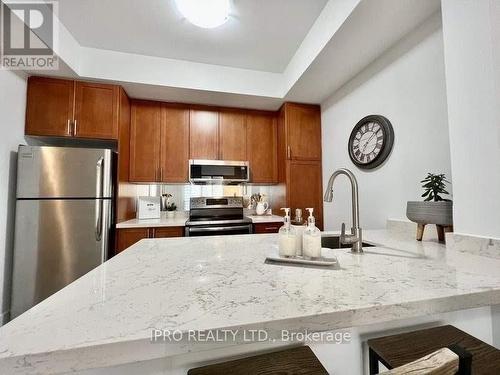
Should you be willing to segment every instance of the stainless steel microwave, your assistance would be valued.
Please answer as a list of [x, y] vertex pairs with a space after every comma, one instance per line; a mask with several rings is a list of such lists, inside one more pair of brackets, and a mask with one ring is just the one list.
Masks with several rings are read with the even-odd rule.
[[207, 160], [189, 160], [189, 182], [196, 184], [207, 184], [211, 183], [234, 184], [249, 182], [250, 178], [249, 163], [246, 161], [229, 161]]

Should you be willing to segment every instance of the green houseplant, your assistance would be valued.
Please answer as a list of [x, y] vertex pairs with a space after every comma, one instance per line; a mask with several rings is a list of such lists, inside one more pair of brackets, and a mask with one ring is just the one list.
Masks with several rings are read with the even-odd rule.
[[170, 201], [173, 196], [173, 195], [168, 193], [166, 194], [162, 194], [162, 211], [166, 211], [167, 215], [167, 217], [174, 217], [177, 207], [175, 203]]
[[449, 195], [446, 185], [450, 183], [446, 178], [445, 174], [437, 174], [429, 173], [421, 182], [424, 193], [422, 194], [423, 202], [419, 201], [408, 201], [406, 214], [409, 220], [417, 223], [417, 240], [421, 241], [423, 237], [425, 226], [428, 224], [435, 224], [437, 228], [438, 236], [439, 241], [444, 242], [445, 238], [445, 232], [449, 232], [453, 231], [453, 207], [451, 199], [443, 198], [443, 195]]
[[427, 177], [421, 181], [423, 189], [425, 190], [422, 196], [426, 202], [431, 201], [437, 202], [440, 201], [449, 201], [451, 200], [442, 198], [440, 194], [445, 194], [449, 195], [449, 193], [446, 189], [446, 183], [450, 183], [446, 178], [444, 174], [437, 174], [428, 173]]

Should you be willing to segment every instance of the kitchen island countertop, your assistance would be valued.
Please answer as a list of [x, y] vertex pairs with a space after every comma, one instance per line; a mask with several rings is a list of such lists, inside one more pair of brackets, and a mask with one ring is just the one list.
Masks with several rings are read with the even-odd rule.
[[189, 331], [203, 331], [236, 327], [240, 329], [265, 329], [272, 334], [282, 329], [320, 331], [339, 329], [489, 305], [500, 304], [500, 260], [450, 250], [435, 242], [417, 242], [410, 238], [385, 230], [364, 232], [365, 240], [379, 245], [368, 249], [364, 255], [351, 254], [347, 249], [329, 250], [325, 254], [338, 256], [340, 267], [336, 270], [284, 266], [264, 263], [267, 254], [277, 252], [278, 236], [274, 234], [237, 236], [158, 239], [144, 239], [55, 294], [0, 329], [0, 373], [16, 373], [29, 374], [74, 371], [122, 364], [206, 350], [207, 344], [185, 342], [156, 344], [150, 343], [152, 329]]

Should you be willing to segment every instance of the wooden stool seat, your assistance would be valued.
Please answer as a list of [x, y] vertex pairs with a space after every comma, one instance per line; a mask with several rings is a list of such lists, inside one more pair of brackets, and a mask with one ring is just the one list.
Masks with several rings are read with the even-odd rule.
[[500, 374], [500, 351], [493, 347], [451, 325], [447, 325], [438, 327], [373, 339], [368, 340], [370, 367], [370, 374], [378, 374], [378, 362], [380, 362], [389, 369], [399, 367], [414, 361], [442, 348], [458, 345], [472, 355], [472, 374], [477, 375], [487, 375]]
[[285, 375], [328, 375], [328, 373], [308, 346], [303, 346], [297, 348], [289, 349], [277, 352], [269, 353], [226, 362], [192, 369], [188, 371], [188, 375], [219, 375], [223, 374], [240, 375], [270, 375], [274, 374]]

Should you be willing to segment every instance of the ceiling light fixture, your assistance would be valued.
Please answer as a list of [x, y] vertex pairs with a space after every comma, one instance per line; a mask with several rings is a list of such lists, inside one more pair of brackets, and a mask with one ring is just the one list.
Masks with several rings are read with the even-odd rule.
[[229, 0], [175, 0], [177, 8], [180, 12], [188, 21], [197, 26], [203, 28], [214, 28], [222, 25], [228, 20], [230, 4], [229, 6]]

